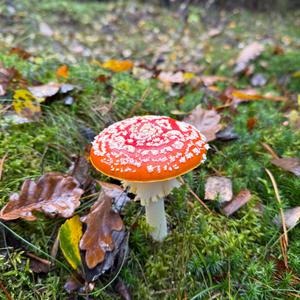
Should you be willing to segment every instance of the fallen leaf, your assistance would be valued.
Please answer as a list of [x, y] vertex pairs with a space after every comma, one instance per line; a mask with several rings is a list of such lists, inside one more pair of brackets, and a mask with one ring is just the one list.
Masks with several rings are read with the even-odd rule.
[[30, 258], [30, 269], [35, 273], [47, 273], [50, 271], [51, 263], [50, 261], [39, 257], [32, 253], [28, 252], [25, 252], [26, 256]]
[[76, 179], [79, 183], [81, 188], [85, 190], [86, 191], [93, 182], [94, 181], [92, 177], [91, 177], [89, 173], [91, 168], [90, 169], [90, 164], [86, 158], [82, 156], [77, 156], [70, 167], [68, 173]]
[[237, 73], [244, 71], [249, 63], [251, 61], [255, 59], [263, 52], [264, 48], [261, 44], [257, 42], [253, 42], [245, 47], [243, 49], [239, 54], [239, 55], [236, 61], [236, 64], [234, 72]]
[[[298, 222], [300, 219], [300, 206], [284, 210], [285, 223], [287, 228], [290, 229], [296, 226]], [[276, 224], [281, 226], [282, 222], [281, 221], [280, 215], [276, 217], [274, 221], [275, 223]]]
[[107, 75], [102, 74], [98, 76], [95, 80], [95, 81], [103, 83], [105, 83], [111, 79], [111, 76], [107, 76]]
[[56, 71], [56, 75], [59, 79], [59, 77], [65, 78], [65, 79], [69, 77], [69, 69], [67, 65], [63, 65], [59, 67]]
[[45, 98], [50, 97], [58, 93], [58, 92], [60, 88], [61, 84], [57, 83], [48, 83], [50, 84], [46, 84], [37, 86], [28, 87], [28, 89], [32, 94], [33, 95], [38, 98]]
[[64, 290], [65, 288], [66, 292], [70, 294], [78, 291], [84, 288], [85, 285], [85, 281], [81, 282], [81, 278], [77, 278], [76, 275], [78, 274], [73, 274], [73, 276], [69, 277], [64, 285]]
[[101, 65], [103, 68], [108, 69], [114, 72], [123, 72], [128, 71], [132, 69], [134, 65], [133, 62], [132, 62], [128, 60], [116, 60], [112, 59], [107, 61]]
[[138, 66], [134, 66], [132, 70], [133, 76], [139, 79], [149, 79], [153, 77], [155, 72], [151, 70], [146, 69]]
[[294, 174], [299, 177], [300, 177], [300, 160], [297, 158], [291, 158], [286, 157], [286, 158], [271, 159], [271, 163], [281, 168]]
[[230, 105], [238, 105], [239, 103], [251, 101], [264, 100], [268, 100], [278, 102], [283, 101], [281, 102], [286, 102], [287, 98], [286, 97], [270, 95], [271, 94], [263, 94], [265, 95], [260, 94], [254, 89], [238, 90], [231, 87], [228, 87], [222, 95], [221, 93], [221, 100], [222, 100]]
[[234, 197], [232, 201], [230, 202], [224, 207], [221, 210], [224, 215], [229, 216], [236, 212], [238, 210], [247, 203], [248, 203], [251, 198], [251, 194], [249, 190], [245, 189], [245, 190], [240, 191], [238, 195]]
[[219, 76], [209, 75], [211, 76], [205, 75], [203, 75], [199, 77], [199, 80], [206, 86], [211, 86], [218, 82], [222, 82], [227, 81], [230, 79], [228, 78], [223, 76]]
[[38, 218], [32, 213], [37, 211], [42, 212], [51, 217], [56, 216], [67, 218], [71, 217], [76, 209], [80, 204], [80, 198], [84, 191], [79, 188], [79, 184], [72, 176], [54, 172], [45, 174], [35, 181], [29, 180], [30, 179], [25, 180], [21, 188], [21, 193], [16, 193], [11, 195], [8, 203], [0, 210], [0, 219], [7, 220], [12, 220], [20, 218], [29, 221], [33, 221]]
[[15, 91], [13, 98], [13, 107], [17, 114], [30, 120], [34, 120], [35, 121], [39, 120], [41, 114], [40, 100], [37, 98], [33, 95], [27, 90], [23, 89], [20, 89]]
[[117, 185], [99, 181], [98, 182], [101, 187], [103, 192], [107, 195], [113, 199], [113, 207], [115, 211], [120, 212], [131, 199], [128, 197], [127, 192], [124, 191], [121, 187]]
[[255, 74], [251, 79], [251, 85], [255, 87], [259, 87], [264, 86], [267, 82], [267, 81], [266, 77], [262, 74], [258, 73], [259, 74]]
[[75, 101], [73, 97], [69, 95], [70, 96], [66, 96], [63, 100], [64, 105], [70, 106], [74, 104], [74, 100]]
[[114, 287], [115, 291], [120, 295], [123, 300], [131, 300], [132, 298], [128, 288], [122, 280], [118, 277], [117, 280], [117, 282]]
[[209, 38], [210, 37], [212, 38], [217, 36], [219, 35], [223, 32], [223, 28], [213, 28], [209, 30], [207, 34]]
[[247, 127], [249, 131], [252, 131], [256, 125], [257, 123], [257, 119], [254, 117], [252, 117], [248, 119], [247, 122]]
[[12, 54], [14, 54], [18, 56], [22, 59], [25, 60], [29, 59], [32, 55], [28, 52], [18, 47], [15, 47], [11, 48], [9, 53]]
[[128, 242], [127, 233], [123, 230], [119, 231], [112, 231], [112, 239], [114, 243], [114, 250], [106, 252], [105, 257], [102, 263], [98, 264], [95, 268], [92, 269], [88, 268], [87, 264], [83, 261], [85, 273], [85, 280], [89, 282], [97, 280], [102, 274], [109, 270], [114, 271], [119, 269], [123, 262], [128, 251]]
[[174, 72], [176, 73], [170, 72], [160, 72], [157, 78], [164, 83], [168, 84], [179, 83], [183, 83], [185, 81], [184, 74], [184, 73], [180, 71], [181, 72]]
[[82, 236], [82, 224], [78, 215], [76, 215], [69, 219], [60, 227], [59, 234], [60, 248], [64, 256], [73, 269], [77, 270], [82, 268], [81, 258], [80, 254], [79, 245], [80, 240]]
[[239, 139], [239, 135], [234, 131], [234, 127], [231, 125], [230, 125], [225, 128], [226, 129], [221, 130], [216, 133], [216, 137], [218, 140], [225, 141], [229, 141]]
[[218, 199], [221, 203], [230, 201], [231, 200], [233, 196], [232, 187], [232, 183], [230, 179], [225, 177], [219, 176], [211, 176], [213, 177], [208, 177], [208, 178], [205, 184], [205, 199], [210, 200], [214, 200]]
[[80, 249], [86, 251], [85, 256], [85, 261], [89, 269], [95, 268], [98, 264], [104, 261], [106, 252], [111, 252], [114, 250], [115, 246], [112, 234], [115, 231], [120, 232], [124, 231], [124, 227], [123, 222], [118, 213], [114, 212], [112, 209], [112, 199], [104, 193], [100, 196], [94, 205], [93, 205], [89, 214], [81, 218], [82, 222], [86, 223], [87, 228], [80, 242]]
[[53, 31], [50, 26], [46, 23], [45, 22], [41, 22], [39, 25], [39, 30], [41, 34], [45, 36], [50, 37], [53, 35]]
[[286, 116], [287, 117], [289, 121], [289, 125], [295, 130], [299, 130], [300, 128], [300, 113], [298, 111], [294, 110], [290, 111]]
[[4, 68], [0, 63], [0, 96], [2, 96], [6, 94], [8, 88], [12, 85], [16, 85], [16, 83], [17, 81], [19, 85], [23, 86], [25, 82], [24, 80], [18, 71], [14, 68]]
[[[74, 90], [75, 89], [79, 89], [79, 87], [71, 84], [55, 83], [49, 83], [44, 85], [34, 86], [28, 87], [28, 89], [35, 97], [39, 99], [39, 102], [43, 102], [45, 101], [48, 103], [52, 101], [53, 100], [58, 99], [58, 96], [64, 95]], [[67, 94], [63, 100], [65, 105], [70, 105], [74, 102], [74, 98]]]
[[221, 116], [214, 110], [208, 110], [202, 109], [200, 105], [198, 105], [192, 112], [188, 117], [184, 118], [184, 121], [193, 125], [206, 137], [208, 142], [216, 139], [216, 133], [223, 127], [219, 123], [221, 119]]
[[5, 120], [4, 127], [6, 127], [10, 125], [10, 124], [15, 125], [27, 123], [33, 122], [33, 120], [30, 120], [24, 117], [22, 117], [17, 114], [12, 112], [7, 112], [3, 117], [4, 122]]

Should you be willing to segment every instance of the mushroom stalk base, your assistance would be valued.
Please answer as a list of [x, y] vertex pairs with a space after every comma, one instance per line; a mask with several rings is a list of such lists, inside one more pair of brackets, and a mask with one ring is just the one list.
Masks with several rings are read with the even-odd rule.
[[152, 230], [151, 231], [151, 235], [155, 241], [162, 241], [167, 235], [167, 223], [165, 213], [164, 204], [164, 200], [163, 198], [154, 202], [150, 201], [148, 205], [145, 206], [146, 212], [146, 220], [147, 222], [150, 226]]

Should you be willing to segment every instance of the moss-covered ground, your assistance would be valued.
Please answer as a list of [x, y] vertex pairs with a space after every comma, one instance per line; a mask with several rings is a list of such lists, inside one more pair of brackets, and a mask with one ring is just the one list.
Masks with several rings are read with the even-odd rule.
[[[123, 220], [130, 233], [128, 258], [119, 275], [129, 288], [134, 299], [295, 299], [300, 297], [300, 233], [299, 226], [289, 231], [288, 259], [290, 270], [284, 270], [279, 238], [282, 232], [272, 221], [280, 211], [266, 167], [272, 172], [278, 185], [284, 208], [296, 207], [300, 200], [300, 182], [299, 178], [270, 164], [271, 155], [261, 145], [266, 142], [279, 156], [300, 157], [300, 132], [283, 125], [287, 106], [297, 107], [296, 97], [300, 92], [300, 78], [295, 72], [300, 70], [300, 12], [289, 12], [284, 15], [269, 12], [259, 13], [244, 11], [207, 11], [191, 6], [187, 21], [175, 12], [152, 5], [128, 1], [110, 3], [61, 1], [13, 1], [9, 4], [0, 4], [0, 61], [4, 67], [14, 66], [29, 83], [57, 81], [55, 70], [63, 64], [69, 65], [69, 76], [65, 81], [80, 86], [82, 91], [74, 93], [75, 103], [69, 107], [58, 101], [42, 106], [43, 116], [39, 122], [19, 125], [7, 124], [0, 111], [0, 158], [7, 154], [0, 183], [0, 207], [7, 202], [11, 193], [18, 191], [25, 178], [35, 178], [49, 171], [68, 171], [71, 154], [82, 154], [87, 143], [86, 130], [98, 132], [113, 122], [133, 115], [154, 114], [182, 118], [171, 113], [177, 110], [187, 113], [199, 104], [205, 108], [210, 100], [204, 87], [192, 88], [188, 85], [173, 87], [171, 92], [165, 89], [157, 79], [144, 79], [129, 72], [115, 74], [101, 69], [95, 61], [127, 57], [137, 64], [156, 65], [165, 70], [182, 69], [200, 74], [226, 76], [232, 79], [231, 85], [242, 89], [250, 86], [250, 77], [233, 75], [233, 62], [242, 46], [256, 39], [265, 45], [264, 53], [254, 63], [256, 73], [263, 73], [268, 80], [267, 84], [258, 90], [262, 93], [271, 92], [289, 97], [289, 104], [264, 100], [239, 105], [234, 113], [226, 109], [221, 112], [224, 124], [232, 124], [240, 139], [228, 142], [214, 141], [206, 164], [184, 176], [192, 190], [203, 199], [205, 179], [210, 175], [221, 174], [232, 179], [235, 194], [247, 187], [254, 196], [250, 202], [231, 217], [225, 217], [219, 212], [217, 203], [206, 203], [215, 213], [210, 215], [184, 186], [174, 191], [165, 201], [171, 235], [162, 243], [154, 243], [148, 235], [141, 206], [135, 202], [128, 204]], [[43, 277], [33, 274], [20, 251], [11, 251], [9, 261], [0, 255], [0, 282], [6, 287], [13, 299], [69, 299], [63, 287], [69, 273], [58, 265]], [[9, 226], [24, 239], [46, 252], [50, 253], [58, 226], [63, 220], [42, 219], [29, 223], [24, 221], [10, 222]], [[83, 299], [120, 299], [112, 284], [103, 290], [107, 281], [99, 280], [90, 298], [78, 296]], [[8, 53], [12, 46], [20, 47], [33, 54], [33, 58], [26, 60]], [[47, 22], [54, 32], [50, 37], [39, 31], [40, 22]], [[207, 37], [208, 29], [222, 26], [223, 30], [217, 37]], [[247, 129], [247, 120], [254, 117], [258, 120], [252, 130]], [[12, 101], [12, 96], [8, 95], [0, 101], [3, 106]], [[105, 83], [95, 79], [103, 74], [110, 77]], [[264, 206], [263, 214], [256, 209], [260, 203]], [[108, 180], [95, 172], [94, 177]], [[66, 264], [60, 252], [57, 258]], [[6, 298], [0, 288], [0, 299]], [[90, 206], [93, 201], [87, 200], [85, 205]], [[219, 88], [229, 85], [222, 83]]]

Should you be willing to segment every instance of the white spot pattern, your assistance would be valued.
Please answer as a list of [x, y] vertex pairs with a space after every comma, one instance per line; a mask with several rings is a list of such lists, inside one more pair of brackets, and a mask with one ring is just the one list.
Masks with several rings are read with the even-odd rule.
[[205, 153], [209, 146], [205, 142], [205, 138], [196, 128], [189, 124], [172, 119], [168, 117], [158, 116], [143, 116], [141, 117], [135, 117], [115, 123], [102, 131], [94, 140], [92, 150], [95, 156], [99, 157], [101, 163], [108, 165], [112, 174], [117, 171], [123, 173], [136, 172], [138, 168], [144, 167], [148, 173], [172, 172], [174, 170], [178, 170], [193, 157], [198, 156], [197, 163], [203, 162], [206, 158]]

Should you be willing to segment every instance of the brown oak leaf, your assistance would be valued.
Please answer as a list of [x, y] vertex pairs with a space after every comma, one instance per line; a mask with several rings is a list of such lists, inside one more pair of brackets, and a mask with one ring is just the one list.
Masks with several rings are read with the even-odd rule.
[[87, 266], [91, 269], [95, 267], [105, 259], [106, 252], [110, 252], [114, 250], [115, 246], [114, 240], [112, 235], [113, 231], [121, 231], [124, 227], [123, 222], [119, 214], [112, 210], [112, 198], [105, 193], [101, 193], [98, 199], [92, 207], [89, 214], [81, 218], [82, 222], [86, 223], [87, 227], [85, 232], [81, 239], [79, 246], [81, 250], [86, 250], [85, 259]]
[[7, 220], [12, 220], [20, 218], [24, 219], [28, 221], [33, 221], [37, 219], [33, 212], [42, 212], [51, 217], [56, 216], [67, 218], [71, 217], [76, 209], [80, 204], [80, 198], [84, 191], [79, 188], [79, 183], [70, 175], [53, 172], [44, 175], [35, 181], [29, 180], [30, 179], [25, 180], [21, 188], [21, 192], [12, 194], [10, 197], [10, 201], [4, 206], [0, 212], [0, 219]]
[[208, 110], [202, 109], [200, 105], [199, 104], [192, 112], [189, 116], [184, 119], [184, 121], [193, 125], [206, 137], [208, 142], [216, 139], [216, 133], [222, 128], [221, 124], [219, 124], [221, 118], [219, 114], [214, 110]]
[[235, 73], [238, 73], [244, 71], [248, 65], [250, 61], [251, 61], [255, 59], [262, 53], [264, 49], [263, 45], [257, 42], [254, 42], [244, 47], [240, 53], [236, 61]]

